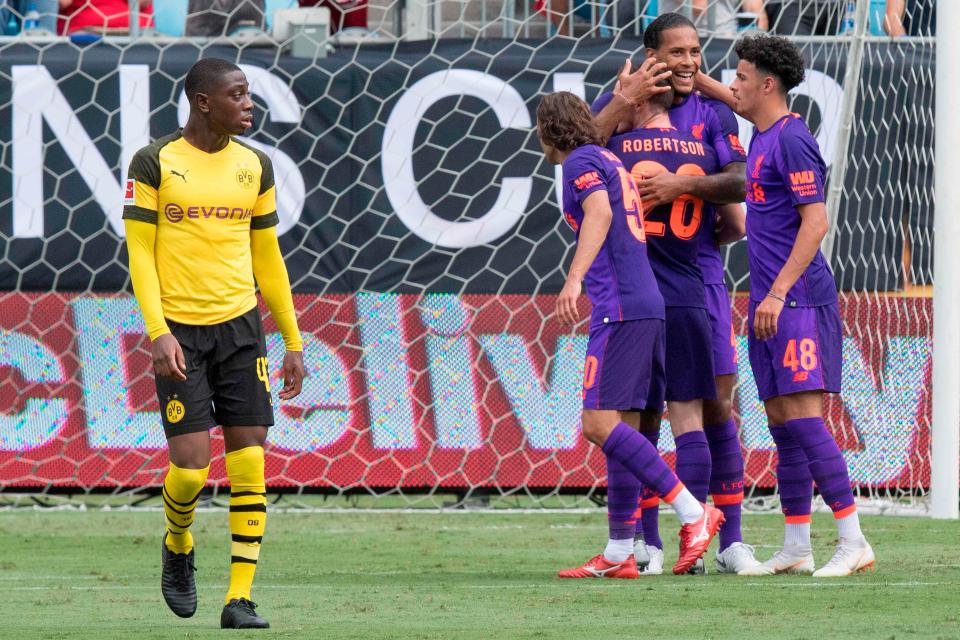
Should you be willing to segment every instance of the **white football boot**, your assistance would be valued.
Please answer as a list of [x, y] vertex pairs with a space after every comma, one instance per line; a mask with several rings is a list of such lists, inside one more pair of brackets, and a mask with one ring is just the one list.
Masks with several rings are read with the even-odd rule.
[[813, 573], [813, 577], [843, 577], [872, 569], [875, 564], [875, 556], [870, 544], [862, 537], [858, 540], [851, 541], [841, 538], [834, 555], [823, 567]]
[[647, 567], [650, 562], [650, 554], [641, 533], [634, 538], [634, 554], [637, 564], [638, 569], [642, 572]]
[[645, 545], [649, 559], [646, 567], [641, 573], [641, 575], [662, 575], [663, 571], [664, 557], [663, 550], [651, 545]]
[[718, 551], [716, 555], [716, 566], [719, 573], [727, 573], [740, 574], [740, 572], [750, 569], [755, 569], [762, 564], [754, 557], [754, 547], [740, 542], [735, 542], [722, 551]]
[[787, 573], [792, 574], [803, 574], [808, 575], [814, 572], [815, 564], [811, 546], [786, 546], [776, 552], [771, 559], [738, 572], [742, 576], [763, 576]]

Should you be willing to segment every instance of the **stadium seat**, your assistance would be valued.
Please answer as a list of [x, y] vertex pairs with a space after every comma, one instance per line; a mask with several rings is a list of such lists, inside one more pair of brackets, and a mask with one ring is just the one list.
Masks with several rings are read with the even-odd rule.
[[266, 22], [265, 27], [267, 32], [270, 32], [272, 27], [273, 17], [277, 10], [295, 8], [299, 6], [298, 2], [295, 0], [265, 0], [265, 18]]
[[883, 22], [885, 15], [885, 0], [871, 0], [869, 11], [870, 19], [870, 33], [873, 35], [877, 35], [881, 36], [886, 35], [883, 26]]
[[160, 34], [177, 37], [183, 36], [186, 21], [188, 2], [187, 0], [165, 0], [154, 4], [154, 15], [155, 31]]

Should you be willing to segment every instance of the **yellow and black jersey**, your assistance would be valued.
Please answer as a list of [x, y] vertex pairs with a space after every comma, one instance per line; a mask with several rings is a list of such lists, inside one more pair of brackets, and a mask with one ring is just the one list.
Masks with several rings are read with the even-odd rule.
[[123, 218], [156, 225], [154, 256], [163, 317], [183, 324], [213, 325], [241, 316], [256, 305], [254, 272], [251, 251], [251, 231], [277, 226], [273, 168], [270, 159], [262, 152], [231, 138], [224, 148], [214, 153], [208, 153], [191, 146], [179, 131], [138, 150], [131, 163], [126, 184]]

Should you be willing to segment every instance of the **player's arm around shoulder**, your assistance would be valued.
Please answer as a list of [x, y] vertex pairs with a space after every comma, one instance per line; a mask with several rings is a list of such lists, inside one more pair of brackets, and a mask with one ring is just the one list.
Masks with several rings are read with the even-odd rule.
[[131, 279], [135, 295], [142, 312], [147, 332], [151, 340], [151, 353], [155, 375], [186, 381], [186, 365], [184, 356], [179, 344], [171, 332], [164, 318], [156, 256], [159, 193], [160, 183], [159, 144], [155, 143], [139, 150], [134, 156], [129, 167], [124, 192], [123, 218]]
[[731, 110], [735, 110], [736, 106], [736, 100], [730, 88], [701, 70], [695, 77], [695, 89], [708, 98], [719, 101], [728, 106]]
[[250, 241], [253, 272], [261, 293], [282, 335], [286, 349], [282, 366], [284, 384], [278, 396], [283, 400], [289, 400], [300, 394], [305, 373], [303, 361], [303, 342], [299, 331], [289, 278], [279, 245], [276, 227], [279, 221], [276, 209], [275, 190], [272, 165], [266, 155], [260, 155], [262, 167], [260, 190], [251, 221]]

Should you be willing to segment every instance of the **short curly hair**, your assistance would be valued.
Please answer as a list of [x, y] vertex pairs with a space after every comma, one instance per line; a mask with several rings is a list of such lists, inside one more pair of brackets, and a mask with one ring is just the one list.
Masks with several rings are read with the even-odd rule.
[[644, 47], [648, 49], [659, 49], [662, 39], [663, 32], [673, 29], [680, 28], [690, 28], [696, 30], [695, 24], [688, 18], [682, 14], [674, 12], [667, 12], [662, 14], [652, 21], [644, 31], [643, 36]]
[[753, 63], [761, 71], [777, 77], [787, 93], [803, 81], [805, 73], [805, 63], [798, 48], [785, 37], [762, 34], [742, 37], [735, 46], [735, 50], [740, 59]]
[[589, 106], [584, 100], [568, 91], [561, 91], [546, 95], [539, 104], [536, 112], [538, 133], [542, 140], [560, 151], [567, 152], [588, 144], [603, 146], [604, 140], [594, 124]]

